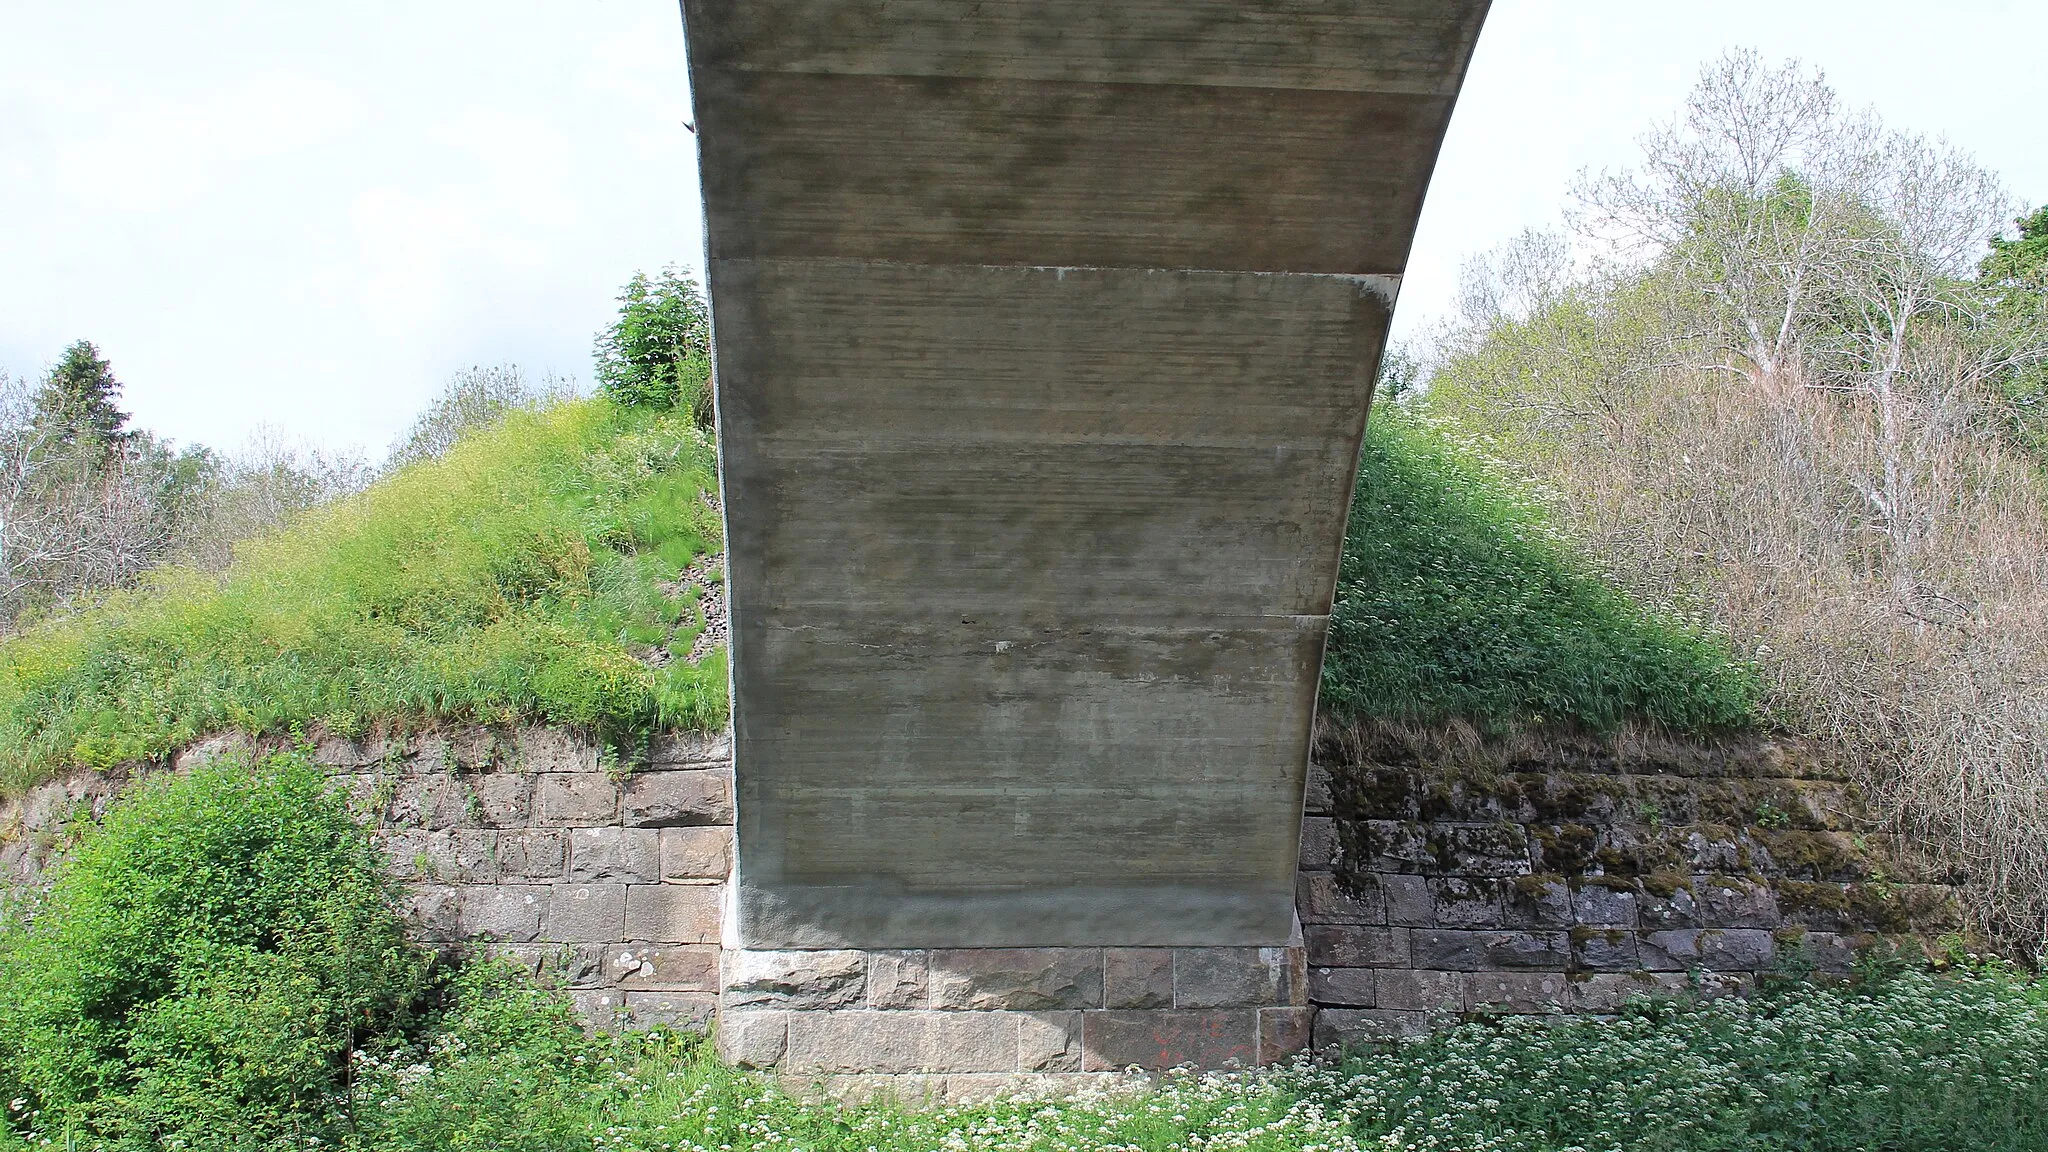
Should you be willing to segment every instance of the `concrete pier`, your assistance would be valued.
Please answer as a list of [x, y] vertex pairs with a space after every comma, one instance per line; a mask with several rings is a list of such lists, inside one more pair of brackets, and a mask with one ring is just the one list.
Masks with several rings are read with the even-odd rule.
[[1345, 517], [1376, 368], [1428, 178], [1487, 4], [1469, 0], [685, 0], [708, 235], [732, 625], [738, 861], [733, 943], [752, 949], [1288, 945], [1310, 726]]

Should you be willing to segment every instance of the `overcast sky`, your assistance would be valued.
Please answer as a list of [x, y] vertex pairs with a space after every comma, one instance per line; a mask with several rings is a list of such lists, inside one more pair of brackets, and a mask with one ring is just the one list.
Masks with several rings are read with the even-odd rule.
[[[588, 378], [591, 336], [608, 318], [618, 286], [636, 269], [701, 265], [701, 234], [680, 22], [674, 0], [380, 0], [320, 5], [272, 0], [0, 0], [0, 372], [39, 374], [73, 339], [92, 338], [113, 361], [139, 423], [179, 440], [234, 447], [265, 426], [318, 445], [381, 453], [451, 373], [468, 364], [510, 363]], [[2048, 40], [2048, 4], [2037, 0], [1497, 0], [1432, 188], [1400, 312], [1406, 330], [1446, 307], [1460, 261], [1531, 226], [1555, 222], [1576, 172], [1627, 163], [1636, 135], [1675, 108], [1703, 60], [1740, 45], [1821, 65], [1850, 102], [1874, 105], [1891, 125], [1950, 137], [1999, 172], [2028, 203], [2048, 201], [2048, 82], [2039, 53]]]

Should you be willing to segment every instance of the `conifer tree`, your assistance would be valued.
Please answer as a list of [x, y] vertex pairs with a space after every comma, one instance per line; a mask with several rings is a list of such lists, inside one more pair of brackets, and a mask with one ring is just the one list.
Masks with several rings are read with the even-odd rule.
[[93, 444], [110, 454], [126, 446], [135, 436], [127, 427], [129, 416], [118, 404], [122, 386], [94, 344], [81, 340], [68, 347], [34, 398], [34, 421], [52, 434], [56, 441], [67, 446]]

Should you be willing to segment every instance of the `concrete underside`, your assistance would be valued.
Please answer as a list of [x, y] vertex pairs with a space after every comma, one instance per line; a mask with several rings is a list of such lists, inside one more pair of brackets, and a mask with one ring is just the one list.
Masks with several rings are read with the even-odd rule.
[[1309, 729], [1348, 502], [1378, 359], [1427, 180], [1486, 6], [1483, 0], [755, 0], [685, 0], [708, 230], [732, 628], [738, 828], [737, 940], [748, 948], [1285, 945], [1289, 939]]

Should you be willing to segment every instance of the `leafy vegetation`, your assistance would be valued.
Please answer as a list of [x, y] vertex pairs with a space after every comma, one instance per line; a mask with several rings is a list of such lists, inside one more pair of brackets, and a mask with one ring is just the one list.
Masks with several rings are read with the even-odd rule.
[[618, 318], [598, 336], [596, 347], [597, 378], [604, 393], [622, 405], [663, 409], [679, 407], [690, 413], [700, 428], [712, 429], [709, 312], [705, 301], [693, 278], [671, 266], [654, 278], [636, 272], [621, 294]]
[[1342, 564], [1321, 686], [1324, 708], [1341, 719], [1464, 720], [1488, 727], [1555, 725], [1605, 733], [1631, 720], [1689, 734], [1742, 727], [1754, 719], [1760, 687], [1754, 672], [1705, 628], [1650, 613], [1588, 569], [1550, 529], [1542, 513], [1468, 451], [1425, 424], [1383, 408], [1367, 437]]
[[408, 944], [380, 853], [320, 772], [298, 757], [278, 756], [256, 765], [215, 762], [184, 777], [158, 776], [124, 799], [57, 870], [50, 888], [0, 931], [0, 1092], [14, 1102], [9, 1120], [46, 1132], [90, 1132], [113, 1148], [217, 1147], [224, 1132], [246, 1147], [331, 1125], [346, 1105], [345, 1075], [353, 1051], [391, 1040], [409, 1023], [430, 969], [426, 956]]
[[[2037, 324], [2048, 311], [2048, 204], [2016, 220], [2017, 235], [1992, 239], [1992, 250], [1980, 267], [1981, 280], [1998, 301], [1994, 315], [2007, 325], [2024, 328]], [[2015, 362], [1999, 381], [1999, 407], [2007, 435], [2048, 465], [2048, 358]]]
[[1995, 965], [1961, 977], [1912, 974], [1873, 977], [1860, 987], [1800, 988], [1747, 998], [1643, 1000], [1612, 1021], [1512, 1017], [1450, 1030], [1386, 1056], [1353, 1059], [1337, 1072], [1306, 1077], [1307, 1090], [1325, 1095], [1369, 1147], [1436, 1152], [1564, 1152], [1569, 1149], [1622, 1149], [1631, 1152], [1866, 1152], [1932, 1152], [1964, 1146], [1988, 1152], [2040, 1148], [2048, 1135], [2048, 986]]
[[713, 446], [684, 413], [619, 406], [601, 399], [515, 412], [435, 458], [405, 468], [364, 492], [320, 508], [292, 527], [244, 546], [219, 578], [177, 568], [158, 570], [141, 588], [112, 594], [90, 612], [52, 621], [0, 643], [0, 783], [17, 789], [67, 762], [98, 766], [165, 756], [208, 731], [278, 732], [316, 724], [340, 733], [358, 733], [374, 720], [444, 716], [498, 722], [527, 718], [585, 727], [615, 740], [659, 726], [708, 727], [724, 724], [726, 681], [722, 652], [690, 664], [687, 655], [704, 622], [696, 601], [705, 589], [677, 581], [694, 560], [719, 549], [720, 524], [704, 493], [712, 488]]

